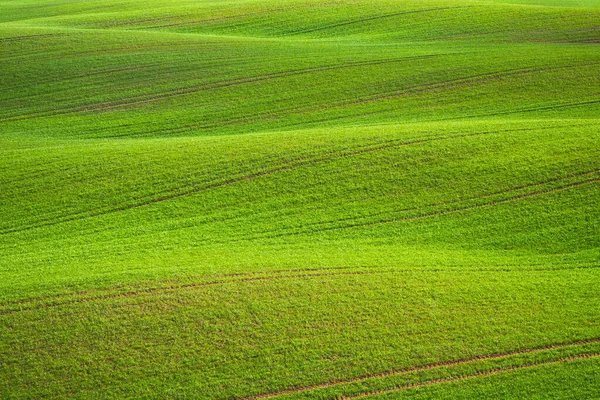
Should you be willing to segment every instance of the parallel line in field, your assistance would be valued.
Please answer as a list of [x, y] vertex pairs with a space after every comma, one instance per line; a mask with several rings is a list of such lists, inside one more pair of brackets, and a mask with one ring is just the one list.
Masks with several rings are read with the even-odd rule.
[[[463, 365], [481, 361], [487, 361], [528, 354], [533, 354], [546, 351], [566, 348], [580, 346], [588, 344], [600, 343], [600, 338], [593, 338], [567, 343], [560, 343], [499, 353], [495, 353], [456, 360], [445, 361], [413, 367], [370, 374], [363, 375], [359, 377], [348, 379], [336, 380], [313, 385], [309, 385], [268, 393], [247, 397], [239, 400], [257, 400], [273, 398], [280, 396], [287, 395], [300, 394], [309, 391], [332, 388], [338, 386], [349, 384], [358, 383], [369, 380], [401, 375], [432, 370], [444, 367], [450, 367]], [[406, 385], [401, 387], [408, 389], [413, 385]], [[459, 377], [450, 379], [461, 379]], [[373, 395], [373, 391], [368, 395]]]
[[16, 36], [0, 38], [0, 42], [22, 41], [28, 40], [32, 40], [46, 38], [61, 36], [66, 35], [64, 34], [40, 34], [36, 35], [32, 35]]
[[[306, 273], [328, 271], [342, 271], [354, 269], [362, 269], [359, 267], [349, 267], [339, 266], [337, 267], [298, 268], [271, 270], [248, 271], [225, 273], [218, 275], [219, 281], [228, 282], [232, 281], [223, 278], [251, 277], [260, 276], [279, 276], [283, 274], [296, 273]], [[6, 308], [36, 303], [51, 301], [57, 301], [65, 298], [80, 297], [86, 297], [94, 295], [103, 295], [116, 293], [122, 287], [114, 287], [105, 289], [93, 289], [69, 293], [65, 293], [12, 301], [0, 303], [0, 308]], [[138, 285], [130, 285], [126, 287], [127, 291], [138, 291], [143, 292], [149, 289], [149, 286]], [[175, 279], [172, 284], [166, 287], [173, 287], [181, 285]], [[163, 281], [168, 283], [170, 281]]]
[[[156, 29], [203, 24], [230, 20], [238, 18], [248, 17], [267, 14], [275, 12], [296, 10], [297, 9], [309, 9], [322, 8], [325, 6], [343, 4], [343, 2], [337, 1], [332, 1], [324, 2], [326, 1], [315, 4], [300, 4], [300, 5], [275, 8], [258, 10], [241, 14], [236, 14], [201, 20], [195, 20], [163, 25], [145, 26], [139, 29], [141, 30], [152, 29]], [[228, 25], [228, 28], [239, 25]], [[154, 21], [148, 20], [147, 22], [152, 22]]]
[[263, 81], [326, 71], [347, 69], [364, 66], [381, 65], [434, 57], [442, 55], [430, 55], [407, 57], [395, 59], [355, 62], [325, 66], [304, 68], [256, 75], [244, 77], [228, 79], [162, 91], [144, 95], [132, 96], [125, 101], [117, 100], [102, 102], [92, 105], [80, 105], [44, 111], [40, 111], [1, 118], [0, 121], [6, 121], [25, 120], [35, 118], [69, 114], [71, 113], [100, 111], [152, 102], [180, 96], [198, 93], [204, 91], [218, 89]]
[[101, 25], [101, 29], [105, 29], [109, 30], [112, 28], [125, 27], [139, 25], [147, 23], [158, 22], [168, 20], [174, 17], [170, 15], [163, 17], [143, 20], [125, 21], [102, 21], [98, 24], [105, 24]]
[[600, 63], [589, 63], [587, 64], [540, 68], [519, 68], [496, 72], [474, 75], [466, 77], [441, 81], [423, 84], [391, 91], [379, 93], [373, 96], [329, 106], [320, 107], [320, 109], [331, 109], [356, 105], [360, 105], [385, 100], [395, 99], [409, 95], [420, 94], [442, 89], [456, 88], [474, 83], [482, 83], [521, 75], [525, 75], [558, 70], [591, 66], [600, 65]]
[[[581, 101], [577, 102], [565, 103], [550, 105], [541, 105], [537, 107], [532, 107], [487, 113], [466, 115], [460, 115], [452, 117], [445, 117], [437, 119], [431, 119], [427, 121], [431, 122], [456, 121], [462, 121], [470, 119], [492, 117], [502, 115], [511, 115], [539, 111], [558, 110], [568, 108], [573, 108], [600, 103], [600, 99]], [[359, 116], [357, 115], [349, 115], [347, 118]], [[599, 93], [594, 95], [600, 95]]]
[[[145, 45], [113, 47], [101, 49], [83, 51], [77, 52], [77, 57], [98, 54], [115, 54], [120, 52], [125, 53], [131, 52], [133, 50], [147, 50], [148, 53], [158, 48], [164, 47], [170, 50], [179, 47], [215, 47], [220, 44], [217, 42], [211, 42], [192, 41], [188, 42], [175, 42], [167, 44], [151, 44]], [[57, 51], [51, 52], [47, 50], [43, 51], [43, 50], [27, 53], [21, 52], [17, 55], [9, 57], [2, 57], [3, 61], [16, 61], [22, 59], [31, 58], [35, 57], [35, 60], [39, 62], [41, 61], [54, 60], [60, 57], [73, 57], [73, 53], [68, 51], [68, 49], [62, 49]]]
[[1, 230], [0, 235], [24, 231], [51, 225], [104, 215], [146, 206], [226, 186], [278, 173], [285, 172], [308, 166], [313, 166], [317, 164], [374, 152], [395, 148], [422, 144], [432, 142], [510, 132], [536, 130], [540, 128], [523, 128], [512, 130], [490, 131], [449, 136], [410, 140], [406, 141], [401, 139], [390, 140], [381, 144], [367, 145], [358, 149], [346, 149], [341, 152], [326, 152], [306, 157], [302, 157], [276, 164], [275, 168], [249, 173], [220, 181], [207, 182], [170, 189], [157, 198], [145, 199], [133, 204], [92, 212], [87, 211], [75, 214], [70, 214], [63, 219], [41, 220], [44, 223]]
[[344, 100], [333, 103], [322, 103], [291, 107], [248, 115], [180, 126], [172, 128], [166, 128], [130, 134], [108, 136], [112, 137], [119, 137], [123, 136], [130, 137], [146, 136], [156, 134], [174, 133], [194, 129], [213, 129], [226, 126], [230, 127], [253, 122], [271, 120], [285, 117], [305, 115], [316, 112], [321, 112], [395, 99], [425, 93], [436, 90], [450, 89], [472, 84], [492, 81], [516, 76], [570, 68], [577, 68], [595, 65], [600, 63], [587, 64], [542, 68], [521, 68], [495, 72], [448, 80], [422, 84], [404, 88], [381, 92], [352, 100]]
[[393, 99], [407, 95], [421, 94], [442, 89], [455, 88], [475, 83], [479, 84], [512, 77], [573, 68], [577, 68], [598, 65], [600, 63], [590, 63], [589, 64], [573, 65], [569, 66], [538, 68], [520, 68], [503, 71], [496, 73], [491, 73], [475, 75], [463, 78], [454, 79], [430, 83], [412, 87], [399, 91], [392, 91], [387, 94], [379, 95], [369, 98], [362, 99], [352, 103], [350, 105], [362, 104], [372, 102], [377, 102], [388, 99]]
[[502, 115], [507, 115], [523, 113], [538, 111], [545, 111], [576, 107], [600, 103], [600, 99], [596, 100], [592, 100], [558, 104], [554, 105], [533, 107], [529, 108], [518, 109], [509, 111], [502, 111], [491, 113], [482, 114], [473, 116], [466, 117], [450, 118], [447, 120], [456, 119], [472, 118], [481, 117], [486, 117]]
[[[211, 18], [203, 20], [196, 20], [165, 24], [166, 25], [158, 25], [144, 26], [136, 30], [158, 29], [168, 27], [181, 26], [197, 24], [201, 24], [229, 20], [237, 18], [249, 17], [250, 16], [267, 14], [272, 12], [292, 10], [306, 7], [303, 5], [298, 6], [283, 8], [268, 9], [244, 13]], [[152, 19], [118, 22], [112, 22], [103, 29], [110, 29], [114, 27], [126, 27], [122, 29], [128, 30], [128, 27], [138, 25], [169, 20], [173, 20], [174, 16], [169, 16], [165, 17]], [[191, 15], [179, 16], [182, 17], [187, 17]]]
[[[2, 121], [22, 120], [34, 118], [68, 114], [70, 113], [98, 111], [120, 107], [151, 102], [179, 96], [197, 93], [203, 91], [285, 77], [329, 70], [350, 68], [360, 66], [399, 62], [432, 57], [441, 55], [427, 55], [388, 60], [382, 60], [341, 64], [330, 66], [307, 68], [217, 81], [204, 84], [174, 89], [149, 95], [130, 96], [129, 101], [121, 102], [110, 101], [92, 106], [76, 106], [52, 110], [29, 113], [0, 119]], [[475, 75], [467, 77], [423, 84], [401, 89], [384, 92], [357, 100], [347, 101], [332, 105], [320, 104], [314, 106], [294, 107], [276, 111], [269, 111], [249, 116], [245, 116], [216, 121], [208, 125], [191, 125], [170, 129], [163, 129], [158, 132], [168, 132], [185, 129], [218, 126], [222, 124], [233, 125], [237, 122], [249, 122], [265, 116], [270, 116], [276, 118], [290, 113], [297, 114], [308, 113], [317, 110], [326, 110], [384, 100], [426, 91], [446, 88], [470, 83], [481, 78], [498, 79], [515, 75], [562, 69], [574, 68], [595, 65], [599, 63], [591, 63], [587, 64], [541, 68], [520, 68]], [[156, 131], [143, 133], [145, 135], [156, 132]]]
[[[600, 103], [600, 100], [593, 100], [558, 104], [550, 106], [542, 106], [509, 110], [496, 112], [470, 115], [459, 115], [452, 117], [435, 118], [427, 119], [428, 122], [456, 121], [479, 118], [491, 117], [501, 115], [509, 115], [539, 111], [558, 110], [568, 108], [573, 108]], [[325, 123], [337, 120], [348, 120], [353, 118], [357, 118], [394, 111], [391, 107], [387, 109], [381, 109], [369, 112], [362, 111], [358, 113], [347, 113], [343, 115], [333, 117], [329, 116], [321, 119], [312, 119], [308, 121], [289, 123], [285, 123], [279, 126], [281, 129], [286, 128], [292, 128], [298, 126], [311, 126], [318, 123]], [[188, 126], [180, 128], [175, 128], [167, 130], [128, 134], [119, 136], [108, 136], [111, 137], [131, 136], [134, 137], [161, 132], [175, 131], [187, 129], [193, 129]], [[213, 126], [205, 126], [205, 128], [215, 128], [219, 126], [215, 125]], [[328, 110], [324, 106], [321, 110]]]
[[[185, 26], [196, 25], [230, 20], [238, 18], [250, 17], [259, 15], [263, 15], [275, 12], [296, 10], [297, 9], [301, 9], [314, 8], [314, 5], [298, 5], [296, 6], [282, 7], [270, 9], [266, 9], [240, 14], [236, 14], [219, 17], [217, 17], [201, 20], [195, 20], [176, 23], [172, 23], [163, 25], [145, 26], [138, 30], [156, 29]], [[336, 2], [324, 2], [318, 6], [336, 4]], [[149, 23], [154, 21], [145, 21]]]
[[[225, 21], [233, 19], [267, 14], [282, 11], [288, 11], [298, 9], [314, 8], [314, 5], [302, 5], [265, 9], [239, 14], [235, 14], [201, 20], [195, 20], [176, 23], [172, 23], [164, 25], [144, 26], [138, 30], [157, 29], [171, 27], [202, 24], [214, 22]], [[112, 23], [107, 29], [111, 27], [120, 26], [141, 25], [147, 23], [158, 22], [173, 19], [172, 15], [165, 17], [152, 19]], [[338, 4], [338, 2], [332, 1], [328, 2], [319, 3], [320, 8], [325, 5]]]
[[551, 189], [543, 190], [526, 194], [520, 195], [483, 204], [476, 205], [448, 210], [438, 211], [433, 213], [414, 216], [366, 223], [332, 228], [325, 230], [334, 230], [358, 227], [407, 221], [417, 220], [468, 211], [482, 208], [491, 207], [502, 204], [521, 200], [553, 193], [574, 188], [585, 185], [600, 182], [600, 178], [584, 181], [570, 184]]
[[[342, 151], [321, 153], [313, 156], [307, 156], [272, 164], [277, 167], [216, 182], [209, 182], [172, 188], [162, 193], [163, 195], [156, 198], [141, 198], [137, 203], [109, 209], [86, 211], [57, 218], [38, 220], [38, 224], [26, 226], [21, 225], [17, 228], [9, 228], [0, 231], [0, 235], [15, 233], [47, 226], [101, 216], [117, 212], [148, 206], [153, 204], [175, 199], [234, 184], [278, 173], [291, 171], [303, 167], [314, 166], [323, 162], [332, 162], [336, 160], [373, 152], [437, 141], [448, 140], [511, 132], [518, 132], [540, 130], [545, 128], [522, 128], [494, 131], [487, 131], [449, 136], [410, 140], [394, 139], [372, 145], [366, 145], [357, 149], [346, 149]], [[545, 127], [549, 129], [580, 126], [577, 124]], [[588, 171], [583, 174], [591, 173]]]
[[[600, 168], [556, 178], [515, 187], [483, 195], [449, 202], [443, 202], [425, 205], [428, 207], [441, 207], [464, 203], [466, 202], [480, 200], [492, 197], [510, 194], [514, 192], [520, 191], [562, 181], [569, 179], [587, 176], [600, 172]], [[376, 217], [387, 216], [393, 213], [415, 211], [422, 210], [424, 207], [414, 207], [400, 210], [395, 210], [366, 215], [361, 218], [372, 218]], [[302, 225], [305, 227], [312, 226], [320, 226], [331, 223], [331, 221]], [[336, 220], [334, 221], [337, 222], [356, 221], [358, 218], [349, 217]]]
[[319, 277], [347, 276], [366, 275], [372, 275], [388, 273], [393, 273], [393, 270], [366, 270], [364, 271], [354, 271], [332, 272], [293, 274], [275, 275], [265, 274], [264, 276], [246, 277], [238, 279], [225, 279], [192, 283], [159, 287], [147, 288], [122, 292], [112, 293], [89, 297], [75, 295], [67, 300], [63, 301], [48, 303], [34, 304], [34, 306], [11, 309], [0, 310], [0, 316], [7, 316], [29, 311], [42, 310], [70, 305], [121, 298], [127, 298], [145, 294], [160, 293], [186, 289], [190, 289], [236, 283], [257, 282], [261, 281], [266, 282], [277, 280]]
[[590, 359], [600, 357], [600, 353], [590, 353], [575, 356], [563, 357], [555, 360], [534, 362], [516, 366], [497, 368], [472, 374], [455, 377], [451, 377], [443, 378], [405, 385], [394, 388], [381, 390], [350, 396], [345, 396], [340, 399], [346, 400], [366, 398], [384, 394], [394, 393], [408, 390], [415, 389], [448, 383], [454, 383], [466, 380], [486, 377], [503, 373], [544, 366], [560, 364], [579, 360]]
[[[302, 157], [276, 164], [274, 168], [247, 174], [217, 182], [209, 182], [172, 188], [155, 198], [140, 198], [136, 203], [108, 209], [87, 211], [67, 215], [63, 217], [41, 220], [36, 224], [0, 230], [0, 236], [74, 221], [82, 220], [147, 206], [184, 197], [219, 188], [279, 173], [292, 171], [304, 167], [314, 166], [319, 164], [370, 153], [408, 146], [416, 145], [439, 141], [473, 137], [502, 133], [538, 130], [543, 128], [522, 128], [494, 131], [489, 131], [449, 136], [410, 140], [408, 141], [400, 139], [387, 141], [380, 144], [368, 145], [354, 150], [348, 149], [341, 152], [326, 152], [306, 157]], [[593, 170], [578, 174], [561, 178], [564, 179], [592, 173], [597, 170]], [[577, 126], [576, 125], [556, 126], [546, 128], [548, 129]]]
[[[572, 174], [562, 177], [520, 186], [493, 193], [461, 200], [426, 205], [422, 207], [409, 208], [401, 210], [395, 210], [357, 217], [348, 217], [332, 221], [318, 222], [309, 224], [305, 224], [300, 227], [292, 228], [295, 229], [302, 228], [302, 231], [294, 230], [279, 233], [272, 235], [267, 232], [242, 239], [231, 238], [226, 242], [228, 243], [259, 239], [267, 239], [304, 234], [318, 233], [324, 231], [342, 229], [347, 226], [326, 227], [334, 223], [351, 222], [385, 216], [395, 215], [400, 212], [402, 213], [422, 211], [429, 208], [464, 204], [466, 202], [473, 202], [478, 200], [487, 199], [491, 197], [509, 194], [553, 183], [567, 181], [574, 178], [579, 178], [595, 174], [597, 174], [600, 170], [596, 169], [593, 170]], [[251, 212], [238, 215], [232, 217], [215, 219], [213, 218], [192, 225], [195, 226], [218, 222], [230, 222], [242, 219], [248, 216], [248, 214], [256, 215], [256, 213]], [[381, 220], [371, 223], [374, 225], [382, 222]], [[216, 243], [227, 243], [218, 240]], [[419, 216], [423, 218], [423, 212]], [[352, 223], [352, 228], [356, 225]], [[182, 228], [173, 228], [176, 230]], [[556, 188], [550, 188], [551, 190]]]
[[[600, 182], [600, 178], [596, 178], [544, 190], [519, 195], [486, 203], [473, 205], [464, 207], [459, 207], [447, 210], [443, 210], [397, 218], [381, 219], [373, 221], [358, 222], [339, 226], [333, 226], [310, 230], [300, 230], [276, 233], [274, 232], [256, 235], [251, 237], [247, 237], [236, 239], [232, 238], [226, 242], [216, 241], [212, 243], [231, 243], [255, 240], [260, 239], [274, 239], [292, 236], [316, 234], [326, 232], [380, 225], [390, 224], [394, 223], [415, 221], [425, 219], [485, 208], [545, 195], [579, 187], [585, 185]], [[339, 221], [337, 220], [326, 222], [329, 223], [335, 223]], [[447, 204], [456, 204], [462, 202], [453, 202]], [[597, 172], [597, 170], [589, 172], [589, 174]]]
[[21, 120], [30, 117], [62, 115], [74, 112], [79, 112], [98, 111], [120, 107], [156, 101], [173, 97], [196, 93], [203, 91], [268, 80], [326, 70], [347, 68], [355, 66], [377, 64], [391, 62], [399, 62], [405, 59], [400, 59], [396, 60], [383, 60], [353, 63], [356, 65], [341, 64], [333, 66], [314, 67], [249, 76], [222, 80], [210, 82], [184, 87], [171, 89], [160, 92], [127, 97], [127, 101], [116, 100], [101, 102], [94, 105], [81, 105], [59, 109], [23, 114], [13, 117], [7, 117], [6, 120], [12, 120], [16, 119]]
[[145, 97], [138, 100], [124, 102], [97, 107], [88, 107], [84, 111], [99, 111], [158, 101], [170, 98], [193, 94], [208, 90], [218, 89], [252, 83], [275, 79], [285, 78], [318, 72], [347, 69], [365, 66], [382, 65], [427, 58], [435, 57], [440, 55], [428, 55], [386, 60], [380, 60], [360, 62], [354, 62], [328, 66], [307, 68], [264, 74], [219, 81], [193, 86], [176, 89], [155, 94], [151, 97]]
[[[117, 68], [111, 68], [67, 76], [63, 76], [52, 79], [38, 80], [8, 87], [2, 88], [4, 90], [10, 90], [19, 89], [42, 85], [53, 83], [61, 83], [79, 79], [84, 79], [90, 77], [108, 75], [123, 72], [145, 70], [154, 67], [160, 67], [168, 65], [177, 65], [177, 62], [173, 62], [169, 63], [156, 63], [136, 66]], [[2, 99], [2, 101], [25, 99], [31, 99], [33, 96], [23, 96], [7, 97]], [[34, 96], [46, 95], [50, 93], [39, 93]]]
[[[213, 129], [225, 126], [233, 127], [237, 125], [260, 121], [266, 121], [285, 117], [305, 115], [311, 113], [328, 111], [353, 106], [388, 100], [423, 92], [428, 88], [435, 86], [436, 89], [442, 89], [453, 87], [470, 83], [476, 77], [488, 76], [491, 74], [482, 74], [460, 79], [423, 84], [397, 90], [381, 92], [355, 100], [344, 100], [333, 103], [320, 103], [301, 106], [290, 107], [277, 110], [266, 111], [254, 114], [222, 119], [187, 125], [150, 131], [142, 132], [135, 134], [127, 134], [122, 136], [132, 137], [145, 136], [156, 134], [172, 133], [195, 129]], [[113, 137], [119, 137], [119, 135], [114, 135]], [[331, 120], [328, 117], [326, 121]]]
[[158, 194], [163, 196], [156, 198], [142, 198], [140, 202], [133, 204], [90, 213], [87, 211], [75, 214], [71, 214], [61, 219], [40, 220], [41, 224], [26, 226], [21, 226], [18, 228], [7, 229], [0, 231], [0, 235], [28, 230], [46, 226], [109, 214], [114, 212], [118, 212], [146, 206], [222, 187], [228, 186], [233, 184], [258, 178], [281, 172], [290, 171], [305, 166], [314, 165], [320, 162], [329, 162], [333, 160], [400, 146], [406, 146], [426, 142], [431, 140], [421, 140], [410, 142], [403, 142], [396, 144], [389, 144], [377, 145], [358, 150], [351, 151], [347, 153], [341, 153], [327, 152], [307, 157], [303, 157], [275, 164], [276, 168], [273, 168], [215, 182], [205, 182], [200, 184], [184, 186], [173, 188]]
[[[378, 267], [362, 266], [347, 266], [287, 269], [224, 273], [218, 276], [222, 278], [236, 278], [240, 277], [243, 279], [221, 279], [181, 284], [173, 283], [167, 286], [151, 287], [133, 284], [127, 287], [125, 292], [119, 292], [120, 287], [116, 287], [101, 289], [93, 289], [69, 293], [63, 293], [19, 300], [5, 302], [0, 304], [0, 315], [9, 315], [14, 312], [18, 312], [41, 308], [49, 302], [53, 305], [58, 306], [80, 298], [87, 299], [101, 299], [108, 296], [119, 297], [121, 293], [136, 293], [159, 292], [163, 290], [173, 290], [197, 287], [257, 280], [263, 280], [276, 279], [280, 277], [287, 277], [295, 273], [302, 273], [313, 276], [357, 275], [352, 272], [362, 275], [392, 273], [402, 274], [445, 273], [477, 273], [481, 272], [514, 273], [515, 267], [519, 267], [518, 273], [529, 272], [542, 272], [594, 269], [600, 268], [600, 264], [596, 265], [567, 263], [555, 264], [549, 268], [547, 263], [539, 263], [535, 264], [504, 264], [483, 268], [479, 266], [456, 266], [433, 268], [424, 268], [418, 267], [401, 269], [397, 268], [382, 269]], [[334, 271], [334, 273], [328, 273], [321, 275], [322, 271]], [[335, 273], [335, 271], [343, 271], [341, 274]], [[349, 270], [356, 270], [349, 272], [343, 272]], [[60, 301], [64, 299], [68, 301]]]
[[[209, 62], [187, 63], [185, 67], [181, 67], [180, 62], [165, 62], [142, 65], [135, 67], [127, 67], [115, 69], [108, 69], [73, 75], [65, 77], [56, 77], [52, 79], [42, 80], [22, 84], [1, 89], [3, 90], [22, 89], [43, 85], [56, 84], [47, 88], [50, 92], [36, 89], [36, 93], [31, 95], [24, 95], [18, 94], [12, 97], [5, 97], [0, 100], [3, 103], [7, 103], [22, 100], [30, 101], [35, 98], [44, 97], [72, 90], [73, 86], [59, 87], [70, 81], [92, 78], [98, 76], [103, 76], [106, 78], [101, 82], [91, 82], [90, 86], [92, 89], [94, 84], [103, 84], [106, 90], [115, 89], [118, 91], [124, 89], [123, 80], [116, 76], [111, 76], [119, 73], [149, 70], [147, 73], [153, 75], [153, 79], [143, 75], [135, 76], [126, 84], [139, 87], [143, 84], [150, 85], [154, 82], [160, 82], [169, 76], [195, 71], [201, 68], [218, 66], [223, 60], [232, 61], [232, 57], [212, 57]], [[101, 102], [120, 100], [117, 99], [113, 100], [101, 100]], [[156, 72], [151, 69], [159, 67]], [[138, 96], [147, 96], [148, 94]]]
[[338, 28], [343, 26], [354, 25], [372, 21], [391, 18], [399, 16], [437, 11], [452, 10], [468, 8], [473, 8], [473, 6], [457, 6], [453, 7], [442, 7], [419, 9], [392, 13], [362, 18], [350, 21], [347, 21], [329, 25], [303, 29], [283, 34], [285, 36], [289, 36], [314, 32]]

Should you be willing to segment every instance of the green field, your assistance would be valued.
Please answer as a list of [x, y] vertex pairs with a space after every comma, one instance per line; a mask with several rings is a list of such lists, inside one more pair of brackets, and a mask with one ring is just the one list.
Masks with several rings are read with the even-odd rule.
[[0, 399], [80, 398], [317, 399], [600, 399], [600, 0], [8, 0], [0, 2]]

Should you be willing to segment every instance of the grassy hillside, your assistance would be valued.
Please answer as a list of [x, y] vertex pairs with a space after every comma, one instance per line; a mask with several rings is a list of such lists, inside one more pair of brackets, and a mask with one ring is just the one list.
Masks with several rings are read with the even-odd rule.
[[600, 2], [593, 0], [470, 1], [466, 0], [402, 1], [231, 0], [223, 1], [0, 1], [0, 398], [204, 398], [208, 399], [451, 398], [595, 398], [600, 391], [600, 110]]

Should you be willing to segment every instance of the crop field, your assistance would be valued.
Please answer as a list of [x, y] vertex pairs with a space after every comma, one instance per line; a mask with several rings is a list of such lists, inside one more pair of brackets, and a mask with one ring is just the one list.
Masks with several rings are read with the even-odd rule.
[[166, 399], [600, 399], [600, 0], [5, 0], [0, 2], [0, 399]]

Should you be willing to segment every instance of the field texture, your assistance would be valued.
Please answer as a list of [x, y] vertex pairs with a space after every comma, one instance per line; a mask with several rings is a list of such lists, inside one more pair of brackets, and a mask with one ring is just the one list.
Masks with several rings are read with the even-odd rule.
[[0, 2], [0, 399], [36, 398], [368, 399], [600, 399], [600, 0], [221, 0], [6, 0]]

